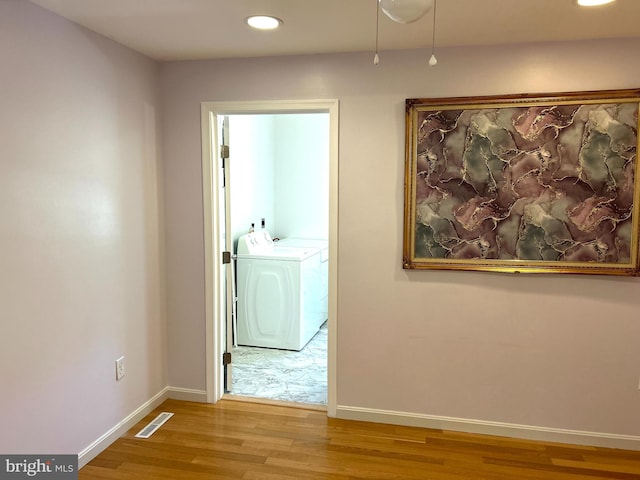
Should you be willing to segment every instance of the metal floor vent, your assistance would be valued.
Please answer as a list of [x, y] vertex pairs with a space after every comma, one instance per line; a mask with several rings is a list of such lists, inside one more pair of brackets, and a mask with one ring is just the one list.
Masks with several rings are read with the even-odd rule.
[[148, 438], [154, 433], [174, 414], [169, 412], [162, 412], [153, 420], [139, 432], [134, 436], [137, 438]]

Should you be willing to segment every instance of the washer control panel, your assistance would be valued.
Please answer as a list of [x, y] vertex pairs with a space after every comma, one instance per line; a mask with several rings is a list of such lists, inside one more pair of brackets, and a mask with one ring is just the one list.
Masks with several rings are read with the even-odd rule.
[[238, 241], [237, 252], [239, 254], [255, 254], [266, 249], [273, 247], [273, 240], [269, 233], [265, 230], [260, 230], [262, 231], [252, 232], [241, 236]]

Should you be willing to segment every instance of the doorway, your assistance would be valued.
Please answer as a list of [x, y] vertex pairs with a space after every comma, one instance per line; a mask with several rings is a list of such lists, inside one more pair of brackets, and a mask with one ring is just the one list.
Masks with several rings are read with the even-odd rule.
[[[229, 251], [229, 241], [225, 247], [222, 240], [227, 229], [222, 223], [220, 209], [224, 202], [220, 194], [224, 170], [220, 169], [221, 120], [224, 116], [247, 115], [268, 115], [318, 113], [329, 114], [328, 220], [328, 244], [329, 248], [328, 277], [327, 366], [327, 409], [330, 416], [335, 416], [336, 400], [335, 390], [336, 378], [336, 356], [337, 266], [337, 205], [338, 201], [337, 182], [338, 158], [338, 103], [335, 99], [314, 101], [270, 102], [206, 102], [202, 104], [203, 182], [205, 237], [205, 256], [206, 312], [207, 334], [206, 344], [207, 360], [207, 399], [214, 404], [225, 392], [225, 370], [223, 362], [227, 341], [225, 336], [226, 328], [224, 309], [220, 308], [224, 301], [225, 291], [220, 280], [228, 268], [221, 261], [224, 251]], [[254, 223], [254, 228], [261, 228], [262, 214], [258, 214], [257, 219]], [[234, 238], [230, 230], [228, 237]]]
[[[218, 117], [218, 125], [222, 125], [221, 139], [228, 139], [228, 158], [224, 160], [225, 208], [220, 214], [228, 228], [220, 240], [225, 243], [229, 234], [228, 252], [237, 252], [229, 268], [235, 271], [236, 284], [231, 285], [237, 304], [232, 303], [228, 317], [226, 351], [231, 353], [231, 362], [225, 365], [225, 392], [231, 395], [307, 404], [327, 405], [328, 230], [329, 170], [329, 112], [303, 112], [223, 115]], [[266, 239], [264, 246], [250, 243], [240, 255], [238, 244]], [[227, 283], [224, 274], [220, 283]]]

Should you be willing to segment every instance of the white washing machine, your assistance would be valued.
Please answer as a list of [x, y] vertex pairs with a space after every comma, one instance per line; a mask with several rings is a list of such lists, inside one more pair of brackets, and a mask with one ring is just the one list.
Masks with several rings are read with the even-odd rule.
[[237, 255], [237, 341], [239, 345], [244, 345], [293, 350], [301, 350], [316, 333], [322, 323], [320, 300], [321, 268], [320, 249], [310, 247], [298, 247], [274, 246], [274, 242], [265, 230], [244, 235], [238, 240]]
[[328, 240], [318, 239], [295, 238], [291, 237], [277, 240], [274, 244], [278, 247], [291, 247], [316, 248], [320, 250], [320, 260], [321, 264], [320, 269], [320, 306], [321, 310], [320, 315], [321, 320], [319, 327], [328, 319], [328, 263], [329, 255]]

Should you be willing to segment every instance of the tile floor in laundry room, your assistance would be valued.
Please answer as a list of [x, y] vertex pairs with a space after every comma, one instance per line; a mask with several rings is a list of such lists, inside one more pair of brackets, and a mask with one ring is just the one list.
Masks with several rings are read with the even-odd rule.
[[327, 405], [327, 322], [325, 322], [318, 332], [300, 352], [293, 351], [243, 346], [234, 347], [232, 351], [232, 394], [264, 399], [311, 404]]

